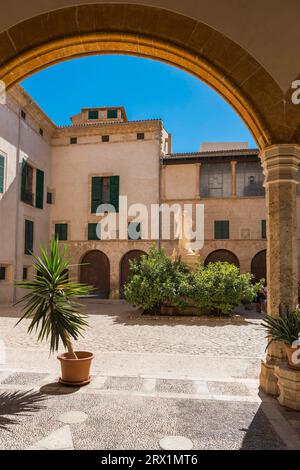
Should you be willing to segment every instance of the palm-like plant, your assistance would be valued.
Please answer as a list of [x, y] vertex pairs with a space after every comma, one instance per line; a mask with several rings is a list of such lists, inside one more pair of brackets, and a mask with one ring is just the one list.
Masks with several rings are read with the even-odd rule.
[[34, 260], [33, 266], [38, 274], [32, 280], [15, 282], [17, 286], [29, 291], [17, 304], [24, 303], [23, 309], [24, 313], [17, 324], [25, 318], [31, 319], [28, 329], [28, 333], [34, 331], [38, 332], [38, 340], [41, 341], [50, 339], [50, 352], [58, 351], [60, 339], [67, 350], [71, 358], [78, 359], [74, 351], [71, 339], [77, 340], [82, 333], [83, 329], [87, 326], [87, 316], [84, 312], [81, 304], [75, 300], [78, 296], [87, 295], [94, 289], [90, 286], [73, 282], [69, 280], [68, 275], [69, 262], [66, 258], [67, 246], [65, 246], [60, 253], [58, 240], [52, 240], [50, 243], [50, 248], [49, 252], [40, 246], [41, 256], [32, 253]]
[[281, 307], [279, 310], [279, 316], [275, 318], [268, 315], [266, 315], [261, 325], [267, 330], [267, 335], [270, 339], [266, 349], [268, 348], [270, 344], [274, 341], [280, 341], [291, 346], [294, 341], [299, 339], [300, 329], [300, 309], [297, 307], [296, 309], [292, 309], [286, 308], [284, 311]]

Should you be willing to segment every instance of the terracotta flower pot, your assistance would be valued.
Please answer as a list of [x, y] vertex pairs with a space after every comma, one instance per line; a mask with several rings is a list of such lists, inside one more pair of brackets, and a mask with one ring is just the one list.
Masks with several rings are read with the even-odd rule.
[[[296, 348], [286, 344], [285, 347], [287, 355], [289, 367], [295, 369], [300, 370], [300, 350], [300, 346], [296, 347]], [[297, 365], [298, 360], [299, 362]], [[295, 352], [296, 352], [296, 354], [294, 354]], [[296, 351], [298, 351], [298, 354], [297, 352]]]
[[59, 381], [63, 384], [68, 385], [73, 385], [79, 386], [88, 384], [90, 381], [90, 373], [91, 363], [94, 356], [92, 353], [83, 351], [75, 351], [76, 355], [79, 359], [74, 359], [69, 357], [69, 353], [64, 353], [57, 356], [61, 364], [61, 377]]

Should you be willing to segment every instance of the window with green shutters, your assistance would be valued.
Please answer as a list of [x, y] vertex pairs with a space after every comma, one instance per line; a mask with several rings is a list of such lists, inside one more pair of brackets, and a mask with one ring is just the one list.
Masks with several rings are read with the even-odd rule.
[[4, 183], [5, 165], [5, 157], [1, 155], [0, 156], [0, 193], [3, 193], [4, 191]]
[[44, 172], [41, 170], [37, 169], [36, 172], [36, 208], [38, 208], [43, 209], [44, 195]]
[[68, 239], [68, 224], [64, 223], [58, 223], [60, 224], [55, 224], [55, 237], [56, 239], [64, 241]]
[[30, 255], [32, 253], [33, 249], [34, 229], [34, 222], [30, 220], [25, 220], [25, 245], [24, 252], [26, 255]]
[[229, 239], [229, 221], [227, 220], [223, 220], [225, 221], [215, 221], [214, 224], [214, 238], [217, 239]]
[[99, 114], [98, 110], [89, 110], [88, 115], [88, 119], [91, 120], [97, 120], [99, 118]]
[[107, 118], [110, 119], [116, 119], [118, 116], [118, 110], [116, 109], [111, 109], [107, 110]]
[[100, 224], [96, 223], [89, 223], [88, 226], [88, 240], [98, 240], [102, 239], [98, 237], [97, 234], [97, 226], [99, 225], [98, 233], [101, 228]]
[[116, 212], [120, 211], [119, 210], [119, 176], [103, 177], [97, 176], [92, 177], [91, 192], [91, 213], [96, 213], [99, 205], [104, 204], [110, 204], [114, 207]]
[[33, 175], [34, 171], [33, 167], [28, 164], [25, 160], [22, 161], [21, 176], [21, 200], [24, 202], [28, 204], [33, 205]]
[[262, 239], [266, 239], [266, 220], [261, 220], [261, 237]]
[[131, 240], [141, 240], [141, 223], [137, 222], [130, 222], [128, 225], [128, 239]]
[[113, 207], [114, 206], [116, 212], [119, 212], [119, 176], [111, 176], [110, 179], [110, 203]]

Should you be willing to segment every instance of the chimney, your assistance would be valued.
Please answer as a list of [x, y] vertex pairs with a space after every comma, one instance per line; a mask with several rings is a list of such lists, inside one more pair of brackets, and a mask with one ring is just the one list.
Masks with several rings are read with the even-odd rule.
[[168, 144], [167, 149], [167, 153], [170, 154], [172, 153], [172, 134], [170, 133], [168, 133], [168, 137], [167, 142]]

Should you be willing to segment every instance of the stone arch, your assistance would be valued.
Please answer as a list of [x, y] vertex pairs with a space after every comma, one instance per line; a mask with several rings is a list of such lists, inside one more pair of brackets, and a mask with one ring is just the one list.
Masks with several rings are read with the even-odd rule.
[[224, 249], [219, 249], [210, 253], [206, 258], [204, 264], [206, 266], [210, 263], [219, 261], [224, 262], [228, 262], [231, 264], [233, 264], [239, 268], [240, 268], [240, 265], [239, 260], [236, 255], [232, 252], [228, 250]]
[[122, 289], [124, 285], [128, 280], [130, 275], [129, 267], [129, 261], [132, 260], [139, 259], [142, 255], [146, 255], [147, 254], [144, 250], [135, 249], [127, 252], [122, 256], [120, 263], [120, 296], [122, 296]]
[[110, 264], [109, 259], [106, 254], [99, 250], [90, 250], [83, 255], [80, 262], [80, 282], [94, 286], [95, 290], [93, 293], [101, 298], [109, 298], [110, 288]]
[[251, 265], [251, 272], [254, 276], [255, 281], [259, 281], [262, 278], [266, 280], [267, 279], [267, 275], [266, 270], [267, 270], [266, 263], [266, 257], [267, 253], [266, 250], [263, 250], [259, 252], [252, 258]]
[[294, 106], [275, 81], [247, 51], [225, 36], [207, 25], [189, 17], [164, 9], [142, 5], [124, 4], [89, 4], [69, 7], [48, 12], [19, 23], [0, 34], [0, 79], [4, 81], [8, 88], [30, 75], [46, 67], [64, 60], [91, 54], [127, 54], [156, 59], [178, 67], [194, 75], [215, 89], [239, 114], [252, 133], [260, 148], [277, 143], [287, 143], [297, 138], [297, 131], [300, 120], [300, 112], [299, 107]]

